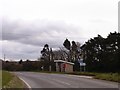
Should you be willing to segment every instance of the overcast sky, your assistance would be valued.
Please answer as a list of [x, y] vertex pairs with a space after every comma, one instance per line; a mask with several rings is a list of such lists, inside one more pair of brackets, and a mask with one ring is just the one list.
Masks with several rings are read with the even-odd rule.
[[2, 0], [1, 3], [2, 9], [0, 9], [0, 21], [1, 25], [2, 23], [2, 28], [0, 28], [2, 32], [2, 38], [0, 41], [0, 47], [2, 47], [2, 53], [0, 56], [0, 58], [3, 58], [3, 55], [6, 54], [6, 58], [11, 60], [30, 59], [35, 59], [35, 60], [40, 56], [40, 52], [46, 42], [51, 47], [54, 49], [61, 47], [65, 39], [67, 38], [71, 41], [73, 40], [82, 43], [82, 44], [90, 38], [92, 38], [98, 35], [99, 34], [104, 37], [105, 37], [111, 32], [118, 31], [118, 1], [120, 0]]

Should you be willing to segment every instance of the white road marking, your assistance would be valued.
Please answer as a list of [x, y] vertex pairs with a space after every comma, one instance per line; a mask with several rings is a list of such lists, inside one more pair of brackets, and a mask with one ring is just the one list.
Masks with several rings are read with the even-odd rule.
[[53, 80], [63, 84], [70, 85], [72, 85], [66, 82], [60, 81], [61, 80], [51, 79]]
[[19, 77], [24, 83], [28, 86], [29, 90], [32, 90], [31, 87], [26, 81]]
[[23, 73], [18, 73], [21, 74]]
[[71, 76], [77, 77], [88, 78], [94, 78], [90, 76], [84, 76], [80, 75], [82, 76], [74, 75], [68, 75]]

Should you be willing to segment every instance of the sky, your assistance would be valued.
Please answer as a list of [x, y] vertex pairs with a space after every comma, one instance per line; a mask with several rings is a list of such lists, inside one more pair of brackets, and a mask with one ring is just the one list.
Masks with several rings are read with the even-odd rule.
[[79, 42], [83, 44], [89, 39], [95, 37], [99, 34], [104, 37], [108, 37], [106, 36], [111, 32], [119, 31], [118, 30], [118, 1], [120, 0], [1, 0], [0, 11], [0, 23], [0, 35], [1, 39], [0, 40], [0, 47], [1, 52], [0, 56], [3, 60], [4, 54], [6, 55], [6, 59], [11, 60], [18, 60], [22, 59], [24, 60], [28, 59], [33, 60], [37, 60], [38, 57], [40, 57], [40, 52], [45, 44], [49, 44], [49, 46], [55, 50], [60, 48], [58, 47], [63, 47], [63, 43], [66, 38], [67, 38], [71, 41], [75, 40], [73, 41]]

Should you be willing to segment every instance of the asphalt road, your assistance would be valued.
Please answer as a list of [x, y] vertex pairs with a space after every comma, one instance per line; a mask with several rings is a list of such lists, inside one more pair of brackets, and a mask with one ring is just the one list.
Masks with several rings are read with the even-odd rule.
[[79, 76], [74, 75], [58, 74], [52, 74], [44, 73], [28, 72], [14, 72], [17, 76], [27, 83], [27, 84], [29, 87], [30, 88], [118, 88], [118, 83], [112, 82], [101, 80], [93, 79], [89, 77]]

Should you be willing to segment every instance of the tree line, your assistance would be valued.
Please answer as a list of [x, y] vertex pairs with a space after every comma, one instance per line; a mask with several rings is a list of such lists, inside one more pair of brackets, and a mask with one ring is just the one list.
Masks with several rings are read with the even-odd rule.
[[81, 48], [83, 54], [83, 58], [86, 64], [86, 67], [87, 71], [91, 71], [104, 72], [119, 72], [119, 66], [118, 68], [120, 61], [119, 57], [120, 55], [120, 33], [114, 32], [115, 33], [111, 33], [106, 37], [108, 38], [104, 38], [100, 35], [99, 35], [96, 37], [92, 38], [85, 43]]
[[37, 60], [39, 61], [32, 61], [28, 60], [24, 61], [20, 60], [16, 65], [16, 63], [6, 62], [3, 63], [3, 69], [8, 70], [23, 70], [27, 71], [34, 70], [55, 71], [55, 65], [54, 60], [64, 60], [69, 62], [73, 62], [75, 64], [74, 67], [74, 71], [79, 71], [80, 67], [80, 65], [78, 61], [79, 59], [83, 59], [86, 64], [86, 70], [92, 72], [118, 72], [119, 70], [118, 65], [120, 62], [119, 56], [120, 54], [120, 33], [116, 32], [112, 33], [111, 33], [106, 37], [108, 38], [104, 38], [100, 35], [99, 35], [96, 37], [90, 39], [82, 45], [78, 42], [73, 41], [69, 41], [67, 38], [63, 43], [63, 47], [60, 47], [59, 50], [55, 50], [53, 51], [48, 44], [45, 44], [42, 50], [41, 49], [41, 54], [42, 56]]

